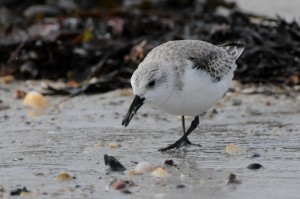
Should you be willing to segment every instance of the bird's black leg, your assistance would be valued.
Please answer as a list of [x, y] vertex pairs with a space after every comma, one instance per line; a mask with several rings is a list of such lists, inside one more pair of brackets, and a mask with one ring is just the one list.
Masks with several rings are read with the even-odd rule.
[[199, 116], [196, 116], [192, 122], [191, 121], [191, 125], [187, 131], [186, 131], [182, 137], [173, 144], [165, 148], [159, 149], [159, 151], [165, 151], [176, 148], [177, 149], [181, 147], [183, 142], [187, 140], [188, 135], [199, 125]]
[[[183, 134], [185, 134], [185, 118], [182, 114], [181, 118], [182, 122]], [[186, 136], [186, 139], [183, 140], [183, 143], [187, 145], [188, 145], [192, 144]]]
[[181, 118], [182, 122], [183, 134], [185, 134], [185, 118], [182, 114]]

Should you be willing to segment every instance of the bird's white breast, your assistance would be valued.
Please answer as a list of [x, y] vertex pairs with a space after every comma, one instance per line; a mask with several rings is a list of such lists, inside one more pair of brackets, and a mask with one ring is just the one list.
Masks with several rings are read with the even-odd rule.
[[160, 104], [158, 108], [162, 110], [171, 114], [177, 115], [196, 116], [201, 114], [206, 111], [220, 99], [221, 99], [224, 94], [230, 86], [231, 81], [233, 77], [233, 70], [226, 75], [218, 82], [213, 82], [209, 74], [203, 71], [188, 68], [182, 77], [183, 79], [183, 85], [182, 90], [173, 89], [174, 90], [166, 101], [162, 104]]

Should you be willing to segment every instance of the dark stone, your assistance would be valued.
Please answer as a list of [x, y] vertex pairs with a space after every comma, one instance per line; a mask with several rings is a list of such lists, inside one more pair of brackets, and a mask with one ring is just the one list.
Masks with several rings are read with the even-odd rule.
[[235, 174], [230, 174], [228, 178], [228, 184], [239, 184], [242, 183], [238, 180], [237, 179]]
[[262, 168], [263, 166], [261, 164], [257, 163], [252, 163], [254, 164], [250, 164], [247, 168], [252, 170], [256, 170]]
[[177, 187], [175, 188], [180, 189], [187, 187], [186, 186], [182, 184], [180, 184], [175, 186]]
[[26, 187], [22, 187], [24, 188], [19, 188], [10, 192], [10, 195], [13, 196], [19, 195], [23, 192], [31, 192], [29, 191], [28, 191]]
[[171, 166], [175, 166], [174, 161], [172, 160], [165, 160], [164, 164], [167, 165]]
[[104, 156], [105, 165], [109, 165], [112, 171], [123, 171], [127, 169], [116, 159], [116, 158], [112, 156], [108, 156], [106, 153]]

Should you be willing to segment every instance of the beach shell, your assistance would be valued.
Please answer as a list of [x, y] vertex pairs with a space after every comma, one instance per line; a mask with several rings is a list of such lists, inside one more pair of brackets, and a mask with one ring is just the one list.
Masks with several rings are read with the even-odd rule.
[[129, 170], [128, 173], [130, 175], [140, 175], [144, 173], [134, 170]]
[[158, 167], [160, 168], [158, 168], [152, 172], [151, 171], [151, 175], [155, 176], [156, 177], [167, 177], [171, 176], [167, 171], [162, 168]]
[[232, 144], [228, 144], [225, 149], [225, 153], [229, 155], [234, 155], [241, 154], [242, 152], [242, 151], [239, 147], [234, 144], [230, 143]]
[[23, 101], [23, 105], [27, 106], [31, 108], [38, 109], [44, 109], [48, 107], [49, 105], [48, 100], [41, 94], [35, 91], [31, 91], [27, 93]]
[[115, 149], [119, 147], [120, 145], [116, 143], [110, 143], [109, 146], [110, 149]]
[[155, 166], [148, 162], [142, 161], [144, 162], [139, 162], [136, 167], [135, 170], [137, 173], [148, 174], [154, 171], [156, 168]]
[[11, 83], [15, 80], [13, 76], [12, 75], [8, 75], [6, 76], [0, 77], [0, 83], [3, 84], [7, 84]]
[[127, 189], [133, 186], [135, 186], [135, 183], [133, 181], [127, 180], [126, 180], [117, 179], [113, 180], [107, 188], [110, 189], [118, 190], [122, 190]]
[[30, 191], [26, 192], [21, 192], [20, 195], [22, 197], [28, 197], [32, 196], [32, 192], [28, 192]]
[[65, 172], [58, 174], [56, 177], [57, 180], [63, 181], [67, 181], [72, 179], [72, 176], [69, 174]]

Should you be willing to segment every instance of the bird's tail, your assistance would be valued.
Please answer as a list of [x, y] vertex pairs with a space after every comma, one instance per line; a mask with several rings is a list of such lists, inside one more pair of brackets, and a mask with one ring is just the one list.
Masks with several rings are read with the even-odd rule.
[[241, 42], [229, 42], [231, 43], [226, 43], [218, 46], [222, 48], [227, 52], [227, 53], [231, 55], [236, 59], [241, 55], [245, 48], [245, 44]]

